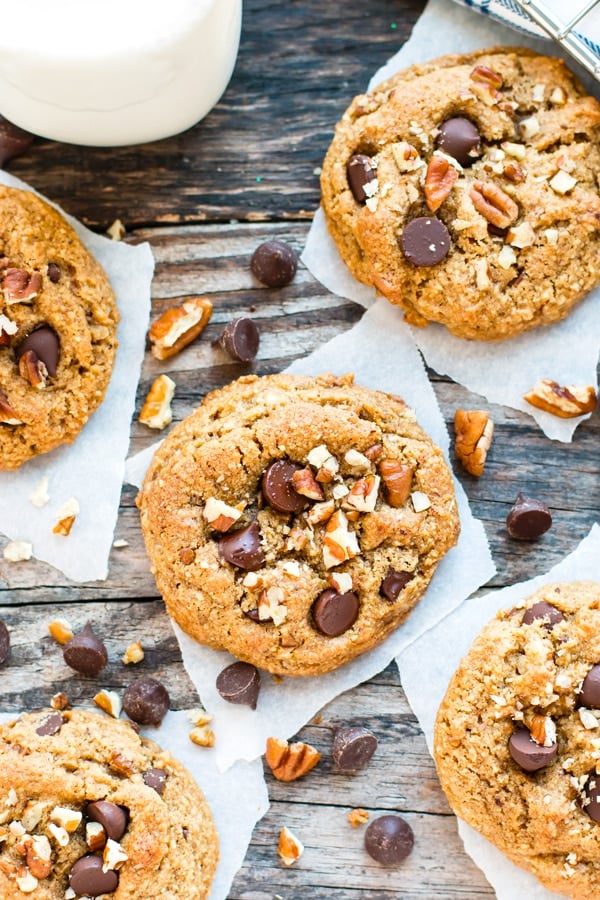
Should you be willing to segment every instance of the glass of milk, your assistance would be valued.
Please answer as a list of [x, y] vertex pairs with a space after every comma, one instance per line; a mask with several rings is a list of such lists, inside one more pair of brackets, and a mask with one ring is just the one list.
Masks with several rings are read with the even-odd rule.
[[53, 140], [95, 146], [117, 146], [157, 140], [179, 133], [203, 118], [218, 101], [230, 80], [238, 53], [243, 0], [51, 0], [15, 0], [3, 7], [0, 31], [0, 114], [23, 129]]

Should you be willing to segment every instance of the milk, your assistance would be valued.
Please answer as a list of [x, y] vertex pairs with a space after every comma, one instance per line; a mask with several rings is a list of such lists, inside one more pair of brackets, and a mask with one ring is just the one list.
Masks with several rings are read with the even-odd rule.
[[14, 0], [3, 7], [0, 31], [0, 113], [15, 124], [38, 135], [55, 140], [97, 146], [116, 146], [160, 139], [184, 131], [205, 116], [220, 98], [230, 80], [238, 50], [241, 22], [241, 0]]

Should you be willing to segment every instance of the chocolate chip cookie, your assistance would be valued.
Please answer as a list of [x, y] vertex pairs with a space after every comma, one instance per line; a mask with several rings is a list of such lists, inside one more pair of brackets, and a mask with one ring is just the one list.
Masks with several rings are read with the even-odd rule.
[[24, 715], [0, 727], [0, 897], [9, 898], [31, 896], [45, 900], [102, 896], [103, 900], [162, 897], [183, 900], [207, 898], [218, 857], [218, 839], [206, 801], [189, 773], [177, 760], [150, 740], [139, 737], [129, 723], [82, 710], [55, 711], [50, 709]]
[[600, 104], [584, 90], [562, 60], [538, 55], [527, 49], [505, 47], [443, 57], [403, 70], [368, 93], [355, 98], [339, 123], [321, 171], [322, 205], [330, 232], [353, 275], [405, 309], [407, 322], [421, 327], [437, 321], [462, 338], [497, 341], [561, 319], [600, 281], [600, 199], [596, 177], [600, 166]]
[[73, 441], [104, 397], [112, 371], [117, 344], [118, 313], [114, 294], [106, 274], [84, 246], [72, 228], [57, 211], [33, 193], [0, 185], [0, 469], [14, 469], [32, 457]]
[[156, 580], [170, 614], [186, 632], [203, 644], [229, 651], [243, 661], [282, 675], [312, 675], [330, 671], [378, 644], [404, 620], [425, 591], [438, 562], [458, 538], [459, 524], [451, 475], [442, 454], [416, 422], [414, 412], [400, 398], [355, 385], [351, 376], [302, 377], [282, 374], [262, 377], [246, 376], [207, 396], [201, 406], [170, 433], [154, 456], [138, 499], [145, 542]]
[[480, 633], [454, 675], [438, 713], [435, 730], [434, 751], [439, 777], [451, 806], [459, 816], [499, 847], [514, 863], [532, 872], [549, 889], [579, 900], [600, 895], [600, 632], [600, 583], [580, 582], [547, 585], [528, 598], [522, 607], [501, 611]]

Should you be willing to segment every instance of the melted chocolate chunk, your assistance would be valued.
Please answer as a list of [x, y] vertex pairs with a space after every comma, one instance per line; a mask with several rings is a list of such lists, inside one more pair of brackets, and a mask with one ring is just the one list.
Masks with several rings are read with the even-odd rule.
[[556, 742], [549, 746], [539, 745], [532, 739], [529, 731], [525, 728], [518, 728], [511, 736], [509, 740], [509, 752], [513, 760], [526, 772], [534, 772], [549, 765], [557, 757], [557, 746]]
[[372, 181], [376, 178], [376, 174], [373, 161], [369, 156], [362, 154], [356, 154], [351, 157], [347, 165], [346, 172], [349, 186], [355, 199], [358, 203], [364, 203], [368, 196], [364, 189], [365, 185]]
[[123, 696], [123, 708], [126, 713], [133, 721], [143, 725], [159, 725], [170, 707], [170, 698], [167, 689], [156, 679], [149, 677], [142, 677], [127, 687]]
[[54, 712], [49, 714], [42, 724], [36, 728], [36, 733], [41, 736], [51, 736], [58, 733], [64, 724], [63, 716], [58, 712]]
[[219, 540], [218, 551], [221, 558], [233, 565], [244, 570], [251, 571], [261, 568], [266, 560], [261, 544], [261, 536], [257, 520], [253, 520], [247, 527], [228, 533]]
[[557, 608], [543, 600], [537, 602], [524, 611], [522, 620], [522, 624], [530, 624], [538, 620], [543, 621], [546, 629], [550, 631], [555, 625], [564, 620], [564, 616]]
[[58, 264], [53, 262], [49, 262], [47, 266], [47, 273], [49, 280], [53, 283], [58, 283], [60, 279], [61, 275], [61, 270]]
[[584, 795], [583, 808], [593, 821], [600, 822], [600, 776], [593, 772], [589, 776], [584, 789]]
[[143, 773], [143, 780], [146, 785], [154, 790], [161, 796], [164, 791], [168, 775], [167, 770], [160, 768], [152, 768]]
[[129, 816], [129, 811], [124, 807], [109, 801], [104, 800], [95, 801], [88, 804], [86, 810], [87, 818], [102, 825], [108, 837], [113, 840], [118, 842], [123, 836], [127, 828]]
[[587, 674], [584, 679], [578, 697], [580, 705], [586, 707], [596, 709], [600, 709], [600, 665], [594, 665]]
[[55, 331], [48, 325], [43, 324], [36, 327], [21, 343], [15, 350], [17, 361], [26, 351], [33, 351], [39, 360], [43, 362], [50, 376], [55, 378], [60, 352], [60, 345], [58, 337]]
[[398, 815], [384, 815], [372, 821], [367, 828], [365, 834], [365, 849], [373, 859], [385, 866], [396, 866], [403, 862], [410, 854], [414, 845], [414, 834], [409, 824]]
[[270, 287], [282, 287], [290, 283], [296, 274], [298, 261], [296, 252], [285, 242], [278, 240], [269, 240], [258, 246], [251, 257], [251, 269], [256, 278], [263, 284]]
[[519, 492], [515, 503], [509, 512], [506, 521], [508, 531], [511, 537], [520, 540], [535, 540], [542, 536], [552, 526], [552, 516], [546, 504], [534, 498], [528, 497]]
[[424, 216], [412, 219], [407, 224], [402, 232], [401, 241], [402, 250], [406, 258], [415, 265], [421, 267], [426, 267], [435, 265], [442, 261], [449, 253], [451, 242], [449, 233], [442, 221], [435, 217]]
[[256, 709], [260, 686], [260, 674], [254, 665], [240, 661], [230, 665], [220, 672], [216, 680], [216, 686], [219, 694], [227, 701], [234, 704], [249, 705], [252, 710]]
[[480, 134], [474, 124], [468, 119], [461, 117], [454, 117], [443, 122], [439, 129], [439, 133], [436, 141], [437, 145], [443, 152], [452, 157], [463, 167], [471, 166], [480, 155]]
[[359, 610], [359, 599], [353, 591], [341, 594], [331, 588], [322, 592], [312, 605], [312, 617], [317, 630], [329, 637], [339, 636], [353, 626], [358, 616]]
[[113, 870], [103, 871], [103, 856], [92, 854], [87, 854], [76, 861], [72, 867], [69, 876], [69, 886], [79, 895], [96, 897], [102, 894], [114, 892], [118, 886], [119, 878], [118, 873]]
[[63, 658], [69, 666], [80, 673], [95, 676], [106, 666], [108, 659], [106, 647], [102, 641], [94, 632], [91, 626], [88, 622], [81, 631], [68, 641], [63, 650]]
[[252, 319], [247, 317], [242, 317], [229, 322], [216, 343], [233, 359], [240, 362], [249, 362], [255, 358], [259, 349], [260, 337], [258, 327]]
[[301, 470], [304, 466], [287, 459], [281, 459], [270, 464], [262, 476], [261, 486], [263, 495], [268, 504], [278, 512], [289, 513], [296, 513], [301, 511], [306, 504], [306, 499], [295, 490], [292, 478], [295, 472]]
[[415, 573], [395, 570], [393, 567], [390, 567], [385, 577], [382, 581], [380, 587], [380, 595], [391, 602], [395, 602], [404, 588], [414, 576]]
[[332, 749], [332, 757], [339, 770], [347, 772], [354, 772], [365, 767], [373, 755], [378, 745], [377, 739], [373, 733], [362, 727], [355, 726], [347, 728], [342, 728], [337, 731], [334, 737]]
[[0, 620], [0, 664], [3, 664], [6, 660], [8, 656], [10, 648], [10, 635], [7, 627], [4, 621]]

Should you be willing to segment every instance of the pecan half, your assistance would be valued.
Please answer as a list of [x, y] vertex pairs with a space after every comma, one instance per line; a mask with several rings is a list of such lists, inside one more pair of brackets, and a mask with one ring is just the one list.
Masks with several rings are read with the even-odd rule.
[[477, 477], [482, 476], [488, 452], [492, 439], [494, 426], [487, 412], [480, 410], [456, 410], [454, 418], [454, 424], [456, 436], [455, 443], [455, 449], [456, 455], [467, 472]]
[[9, 305], [19, 303], [31, 303], [41, 290], [42, 284], [41, 275], [37, 272], [32, 272], [14, 267], [10, 267], [5, 269], [2, 275], [1, 288], [6, 301]]
[[555, 381], [549, 380], [540, 380], [523, 398], [531, 405], [562, 418], [573, 418], [591, 412], [595, 409], [597, 400], [596, 392], [594, 386], [568, 385], [562, 386]]
[[430, 160], [427, 169], [424, 185], [425, 198], [427, 206], [430, 210], [435, 212], [449, 195], [458, 177], [458, 173], [456, 170], [445, 157], [433, 155]]
[[204, 329], [208, 323], [212, 314], [213, 305], [211, 301], [202, 297], [189, 297], [180, 305], [167, 310], [153, 322], [149, 330], [149, 337], [151, 344], [151, 353], [160, 360], [165, 360], [175, 355], [194, 340]]
[[266, 761], [274, 776], [278, 780], [287, 782], [295, 780], [303, 776], [316, 766], [322, 755], [312, 746], [302, 742], [298, 742], [290, 744], [284, 739], [269, 737], [267, 741], [266, 752]]
[[476, 210], [491, 224], [501, 229], [505, 229], [511, 226], [517, 219], [519, 212], [518, 207], [513, 199], [494, 183], [477, 181], [472, 185], [469, 195]]
[[394, 459], [384, 459], [379, 461], [378, 468], [382, 478], [386, 494], [386, 498], [389, 505], [396, 508], [403, 506], [410, 494], [414, 468]]

